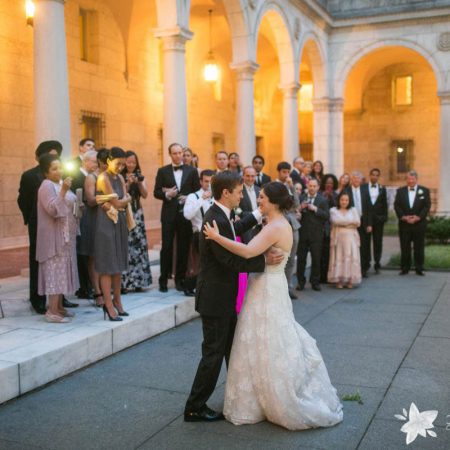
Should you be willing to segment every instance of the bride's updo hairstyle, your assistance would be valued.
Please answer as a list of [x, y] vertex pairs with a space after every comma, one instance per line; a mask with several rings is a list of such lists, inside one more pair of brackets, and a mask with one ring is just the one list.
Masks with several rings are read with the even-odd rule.
[[293, 200], [287, 188], [283, 183], [276, 181], [265, 184], [262, 188], [270, 203], [278, 206], [279, 210], [283, 212], [290, 210], [293, 206]]

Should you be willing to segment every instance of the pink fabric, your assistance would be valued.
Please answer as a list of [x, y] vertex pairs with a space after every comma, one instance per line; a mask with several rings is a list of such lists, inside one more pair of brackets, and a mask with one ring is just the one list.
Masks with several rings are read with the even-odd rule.
[[[247, 287], [247, 280], [248, 274], [246, 273], [239, 273], [238, 282], [238, 293], [236, 301], [236, 312], [239, 314], [242, 307]], [[236, 242], [241, 242], [241, 241], [240, 237], [236, 237]]]

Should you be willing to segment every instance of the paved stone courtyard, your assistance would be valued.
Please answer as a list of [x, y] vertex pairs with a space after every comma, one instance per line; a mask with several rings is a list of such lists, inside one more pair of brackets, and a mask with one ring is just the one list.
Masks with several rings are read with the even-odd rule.
[[[198, 319], [121, 352], [37, 390], [0, 406], [0, 449], [7, 449], [208, 449], [437, 449], [448, 450], [450, 446], [450, 431], [446, 430], [450, 408], [450, 281], [448, 273], [429, 273], [424, 278], [411, 275], [401, 278], [394, 271], [385, 271], [379, 276], [372, 275], [359, 289], [338, 291], [328, 286], [318, 293], [307, 289], [293, 305], [297, 319], [317, 340], [333, 382], [341, 396], [359, 392], [363, 403], [344, 401], [344, 422], [334, 428], [292, 432], [267, 423], [250, 426], [236, 427], [226, 422], [207, 424], [184, 423], [182, 417], [184, 404], [198, 363], [201, 339], [201, 325]], [[393, 417], [405, 408], [408, 412], [412, 401], [421, 410], [439, 410], [434, 426], [437, 438], [420, 436], [408, 446], [400, 429], [404, 422]], [[225, 371], [209, 405], [218, 409], [222, 407]]]

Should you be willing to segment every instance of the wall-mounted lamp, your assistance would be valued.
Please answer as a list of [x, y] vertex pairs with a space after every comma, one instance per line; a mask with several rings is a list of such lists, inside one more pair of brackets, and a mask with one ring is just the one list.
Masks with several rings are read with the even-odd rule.
[[210, 83], [214, 83], [218, 81], [219, 77], [219, 67], [214, 57], [212, 49], [212, 34], [211, 19], [212, 11], [211, 9], [208, 11], [209, 15], [209, 50], [208, 57], [206, 61], [204, 66], [203, 73], [205, 81]]
[[26, 0], [25, 5], [25, 9], [26, 15], [27, 25], [33, 26], [33, 22], [35, 11], [35, 5], [33, 1], [31, 0]]

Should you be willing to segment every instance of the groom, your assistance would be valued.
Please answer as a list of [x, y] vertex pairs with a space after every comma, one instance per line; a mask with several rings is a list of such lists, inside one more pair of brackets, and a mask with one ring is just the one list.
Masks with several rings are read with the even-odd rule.
[[[211, 410], [206, 404], [216, 385], [224, 358], [228, 366], [237, 318], [236, 311], [236, 299], [238, 291], [238, 272], [263, 272], [266, 264], [271, 265], [282, 263], [283, 254], [277, 250], [249, 259], [244, 259], [229, 252], [213, 241], [205, 240], [203, 231], [200, 236], [200, 272], [198, 276], [196, 295], [196, 310], [200, 313], [203, 331], [202, 356], [184, 412], [184, 420], [190, 422], [220, 420], [224, 418], [222, 413]], [[216, 174], [212, 179], [212, 192], [215, 202], [204, 216], [203, 225], [207, 222], [212, 225], [215, 220], [222, 235], [233, 240], [260, 222], [261, 215], [258, 209], [235, 223], [233, 209], [237, 207], [241, 201], [243, 187], [241, 178], [232, 172], [227, 171]]]

